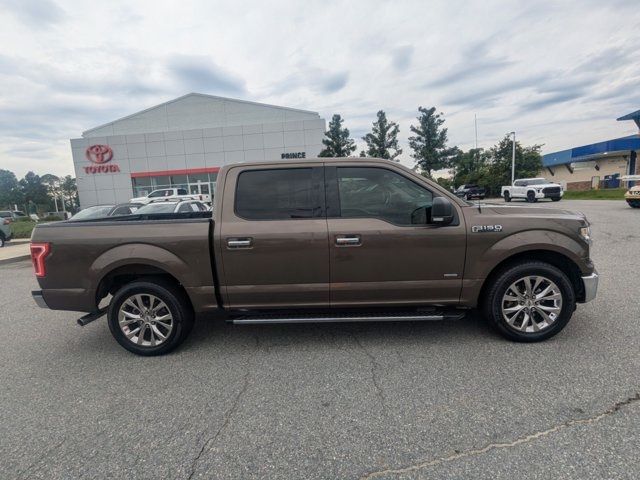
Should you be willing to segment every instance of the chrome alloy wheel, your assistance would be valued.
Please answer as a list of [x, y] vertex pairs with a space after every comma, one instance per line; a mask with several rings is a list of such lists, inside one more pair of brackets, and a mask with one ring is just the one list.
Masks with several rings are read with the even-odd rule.
[[562, 294], [558, 286], [552, 281], [545, 277], [533, 275], [521, 278], [512, 283], [505, 293], [502, 300], [502, 315], [507, 324], [516, 330], [527, 333], [537, 333], [550, 327], [558, 318], [562, 309]]
[[161, 300], [153, 295], [143, 293], [130, 296], [121, 304], [118, 314], [118, 321], [121, 330], [128, 340], [137, 345], [154, 347], [163, 344], [171, 333], [174, 327], [173, 317], [167, 305]]

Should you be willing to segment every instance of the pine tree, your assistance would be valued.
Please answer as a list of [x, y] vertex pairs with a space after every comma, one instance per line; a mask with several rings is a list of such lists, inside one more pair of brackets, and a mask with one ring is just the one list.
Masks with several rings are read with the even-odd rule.
[[410, 129], [416, 136], [409, 137], [409, 144], [414, 152], [412, 155], [419, 167], [430, 177], [433, 171], [439, 170], [448, 167], [452, 156], [456, 153], [457, 149], [447, 147], [448, 136], [447, 129], [442, 127], [445, 121], [441, 114], [436, 112], [436, 107], [427, 108], [419, 107], [418, 126], [411, 126]]
[[377, 121], [373, 122], [371, 133], [366, 134], [362, 139], [366, 142], [367, 146], [366, 154], [371, 157], [387, 159], [397, 161], [396, 158], [402, 153], [402, 149], [399, 148], [397, 136], [399, 132], [399, 127], [397, 123], [388, 121], [384, 110], [377, 111]]
[[347, 157], [357, 148], [353, 139], [349, 138], [350, 133], [348, 129], [341, 127], [344, 121], [339, 114], [334, 114], [331, 121], [329, 123], [329, 127], [322, 142], [325, 147], [320, 153], [318, 157]]

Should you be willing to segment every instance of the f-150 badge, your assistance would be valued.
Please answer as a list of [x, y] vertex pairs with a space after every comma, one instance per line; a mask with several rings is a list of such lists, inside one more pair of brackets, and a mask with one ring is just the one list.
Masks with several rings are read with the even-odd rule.
[[502, 225], [476, 225], [472, 226], [472, 233], [491, 232], [501, 232], [503, 229]]

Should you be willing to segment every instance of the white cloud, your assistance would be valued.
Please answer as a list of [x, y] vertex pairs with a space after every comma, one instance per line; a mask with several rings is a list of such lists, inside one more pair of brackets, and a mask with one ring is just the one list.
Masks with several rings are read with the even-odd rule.
[[614, 118], [640, 107], [640, 53], [638, 49], [640, 13], [636, 0], [558, 2], [545, 0], [528, 4], [498, 0], [472, 1], [313, 1], [179, 2], [133, 1], [87, 2], [79, 0], [0, 0], [0, 166], [22, 175], [28, 170], [65, 174], [73, 172], [68, 139], [79, 136], [84, 130], [195, 90], [318, 111], [327, 119], [339, 112], [359, 144], [379, 109], [386, 110], [389, 118], [400, 123], [404, 163], [412, 164], [406, 142], [418, 106], [436, 106], [446, 117], [451, 143], [467, 148], [473, 145], [473, 116], [478, 114], [479, 144], [487, 148], [512, 129], [524, 143], [544, 143], [547, 152], [635, 132], [634, 125], [617, 123]]

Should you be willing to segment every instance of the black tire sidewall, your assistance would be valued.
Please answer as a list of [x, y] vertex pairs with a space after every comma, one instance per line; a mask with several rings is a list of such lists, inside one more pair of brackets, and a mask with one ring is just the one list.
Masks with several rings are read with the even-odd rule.
[[[575, 309], [575, 295], [573, 287], [567, 276], [560, 270], [554, 266], [543, 262], [528, 262], [513, 266], [505, 270], [497, 276], [488, 290], [488, 295], [484, 307], [485, 315], [492, 325], [504, 336], [512, 340], [522, 342], [535, 342], [545, 340], [557, 334], [567, 325]], [[501, 302], [504, 294], [509, 286], [518, 279], [530, 275], [541, 275], [551, 280], [560, 288], [563, 298], [563, 305], [559, 317], [552, 326], [538, 333], [526, 333], [517, 331], [508, 325], [502, 316]]]
[[511, 200], [509, 192], [505, 192], [503, 196], [504, 196], [505, 203], [506, 202], [510, 202]]
[[[122, 287], [114, 296], [109, 306], [108, 313], [108, 325], [113, 336], [120, 345], [129, 351], [142, 356], [162, 355], [172, 350], [182, 342], [191, 329], [193, 322], [192, 313], [184, 298], [174, 287], [158, 283], [145, 281], [136, 281]], [[118, 311], [125, 300], [135, 294], [151, 294], [161, 299], [170, 310], [174, 320], [174, 327], [167, 340], [160, 345], [155, 347], [138, 346], [129, 341], [120, 328], [118, 321]]]
[[533, 192], [528, 192], [526, 198], [527, 202], [532, 203], [534, 203], [536, 199], [535, 198], [535, 193], [532, 194], [534, 195], [529, 195]]

